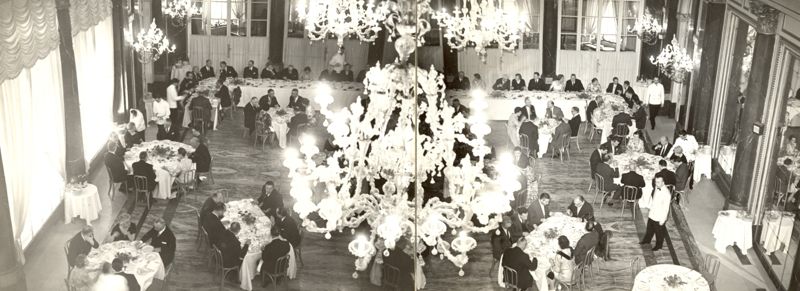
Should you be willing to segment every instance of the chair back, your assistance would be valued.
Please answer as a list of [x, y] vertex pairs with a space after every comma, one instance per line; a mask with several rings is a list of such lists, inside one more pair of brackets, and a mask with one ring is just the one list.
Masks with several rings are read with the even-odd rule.
[[629, 202], [635, 202], [636, 200], [636, 196], [639, 190], [639, 188], [634, 186], [629, 186], [627, 185], [623, 187], [623, 200]]
[[137, 194], [142, 193], [147, 194], [148, 192], [148, 184], [147, 177], [138, 175], [134, 175], [134, 182], [135, 190]]
[[69, 258], [69, 252], [71, 241], [71, 239], [69, 239], [65, 242], [64, 247], [65, 258], [67, 259], [68, 274], [67, 272], [68, 278], [73, 266], [70, 265]]
[[107, 165], [103, 166], [106, 168], [109, 179], [109, 185], [112, 185], [112, 188], [114, 183], [113, 184], [114, 178], [111, 170]]
[[786, 193], [788, 188], [788, 184], [783, 181], [784, 179], [780, 176], [776, 176], [776, 183], [775, 192], [779, 193], [784, 194]]
[[592, 247], [591, 249], [587, 250], [586, 256], [585, 256], [583, 264], [588, 267], [591, 267], [594, 261], [595, 255], [594, 257], [596, 247]]
[[525, 156], [529, 156], [530, 147], [529, 146], [530, 143], [529, 138], [526, 134], [521, 134], [520, 137], [520, 147], [522, 151], [522, 152]]
[[503, 268], [503, 282], [506, 286], [506, 288], [510, 288], [515, 290], [519, 288], [517, 287], [518, 283], [518, 275], [517, 271], [506, 266], [502, 266]]
[[223, 203], [225, 203], [229, 201], [229, 190], [227, 189], [220, 189], [219, 192], [222, 193], [223, 199]]
[[382, 285], [387, 288], [392, 288], [396, 290], [399, 288], [399, 279], [400, 273], [399, 268], [386, 263], [384, 263], [383, 268]]
[[215, 270], [222, 270], [223, 268], [223, 257], [221, 251], [215, 245], [211, 245], [212, 250], [212, 254], [214, 258], [215, 264]]
[[265, 134], [266, 130], [265, 130], [266, 128], [263, 122], [259, 121], [256, 121], [255, 126], [255, 134], [258, 136], [262, 136]]
[[605, 230], [603, 233], [603, 238], [602, 238], [604, 242], [603, 259], [604, 261], [608, 261], [610, 258], [610, 242], [613, 236], [613, 232], [610, 230]]
[[195, 183], [196, 179], [196, 170], [192, 169], [191, 170], [187, 170], [181, 173], [181, 178], [179, 182], [182, 184], [188, 185], [192, 185]]
[[615, 125], [614, 128], [613, 134], [617, 136], [627, 136], [629, 133], [629, 128], [627, 124], [620, 123]]
[[636, 276], [642, 269], [641, 263], [640, 256], [636, 256], [631, 259], [630, 264], [631, 279], [633, 280]]
[[718, 257], [713, 255], [707, 255], [705, 258], [703, 266], [703, 270], [707, 273], [712, 276], [712, 279], [716, 279], [719, 268], [720, 263]]
[[202, 226], [202, 223], [200, 209], [195, 209], [196, 216], [198, 228]]
[[205, 121], [209, 119], [209, 113], [204, 109], [200, 109], [196, 107], [197, 108], [192, 108], [192, 121]]
[[287, 254], [277, 259], [274, 270], [272, 270], [272, 276], [276, 275], [283, 276], [287, 275], [290, 256], [291, 255]]
[[569, 147], [570, 143], [571, 133], [566, 133], [562, 135], [561, 140], [561, 149], [565, 150], [566, 151]]
[[599, 173], [595, 173], [595, 180], [597, 184], [597, 189], [600, 189], [600, 191], [605, 191], [605, 186], [604, 188], [605, 183], [604, 182], [604, 178]]

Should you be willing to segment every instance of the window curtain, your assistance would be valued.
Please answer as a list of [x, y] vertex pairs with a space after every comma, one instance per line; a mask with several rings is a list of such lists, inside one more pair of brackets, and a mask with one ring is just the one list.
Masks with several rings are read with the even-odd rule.
[[0, 2], [0, 82], [15, 78], [23, 69], [32, 67], [37, 61], [48, 56], [59, 45], [59, 37], [57, 28], [55, 0], [5, 0]]
[[73, 36], [73, 46], [75, 58], [77, 75], [83, 140], [85, 160], [87, 168], [94, 157], [105, 145], [113, 126], [113, 96], [114, 74], [112, 17], [108, 16], [103, 20], [91, 27], [80, 32]]
[[0, 123], [4, 125], [0, 127], [0, 145], [4, 167], [11, 170], [5, 171], [5, 178], [8, 191], [13, 228], [18, 247], [19, 259], [23, 261], [22, 249], [27, 246], [61, 202], [65, 180], [65, 132], [60, 54], [57, 47], [31, 67], [22, 69], [15, 78], [0, 82]]

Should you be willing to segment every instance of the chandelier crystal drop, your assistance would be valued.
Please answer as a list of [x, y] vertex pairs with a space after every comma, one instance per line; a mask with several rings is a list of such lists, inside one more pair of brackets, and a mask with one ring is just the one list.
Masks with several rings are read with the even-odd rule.
[[482, 56], [486, 56], [486, 48], [493, 44], [497, 44], [500, 49], [512, 51], [516, 49], [521, 36], [527, 29], [527, 15], [517, 13], [516, 9], [505, 9], [495, 1], [489, 0], [462, 0], [462, 7], [454, 9], [452, 15], [443, 9], [433, 16], [445, 30], [443, 37], [448, 40], [448, 45], [453, 49], [461, 49], [473, 44], [477, 53]]
[[641, 17], [634, 23], [634, 27], [627, 26], [628, 31], [636, 34], [644, 44], [653, 45], [658, 39], [660, 35], [662, 35], [664, 28], [658, 21], [649, 11], [645, 11]]
[[670, 44], [665, 46], [657, 57], [650, 56], [651, 63], [658, 66], [660, 71], [677, 83], [683, 82], [687, 73], [691, 72], [694, 66], [694, 63], [691, 56], [687, 53], [685, 48], [681, 48], [677, 40], [673, 38]]
[[[446, 103], [444, 77], [433, 69], [425, 70], [406, 62], [407, 56], [417, 47], [412, 44], [416, 36], [403, 29], [399, 40], [405, 44], [396, 46], [401, 56], [396, 62], [382, 67], [378, 64], [369, 70], [364, 81], [366, 100], [360, 98], [348, 107], [335, 111], [328, 108], [333, 102], [329, 86], [321, 84], [314, 100], [319, 104], [335, 151], [326, 154], [321, 152], [312, 136], [302, 136], [299, 149], [286, 149], [283, 165], [288, 168], [291, 181], [290, 195], [296, 200], [293, 209], [301, 218], [303, 227], [311, 232], [324, 233], [328, 239], [331, 232], [357, 228], [365, 223], [369, 226], [369, 234], [357, 234], [347, 248], [355, 257], [355, 271], [365, 271], [373, 255], [386, 254], [403, 238], [413, 243], [412, 251], [419, 255], [429, 246], [433, 253], [448, 259], [460, 269], [469, 261], [467, 253], [476, 247], [477, 242], [469, 233], [487, 233], [499, 226], [501, 214], [509, 211], [513, 193], [522, 187], [516, 178], [520, 175], [509, 154], [500, 158], [496, 164], [488, 165], [484, 158], [491, 150], [484, 139], [490, 132], [485, 111], [488, 105], [481, 94], [476, 94], [470, 105], [472, 111], [468, 119]], [[468, 156], [456, 164], [453, 148], [457, 142], [470, 146], [473, 159]], [[442, 193], [433, 195], [423, 184], [431, 181], [441, 181]], [[497, 173], [487, 174], [483, 169], [493, 165]], [[406, 22], [404, 26], [414, 26]]]
[[138, 54], [138, 58], [143, 64], [151, 63], [159, 59], [162, 54], [167, 53], [172, 53], [175, 49], [175, 45], [170, 45], [169, 41], [163, 33], [162, 30], [157, 27], [154, 19], [150, 25], [148, 30], [141, 31], [137, 36], [132, 45], [134, 49]]
[[176, 27], [183, 27], [186, 23], [188, 18], [192, 16], [200, 13], [199, 8], [194, 4], [193, 0], [173, 0], [169, 1], [165, 1], [162, 5], [163, 7], [162, 12], [170, 17], [172, 24]]

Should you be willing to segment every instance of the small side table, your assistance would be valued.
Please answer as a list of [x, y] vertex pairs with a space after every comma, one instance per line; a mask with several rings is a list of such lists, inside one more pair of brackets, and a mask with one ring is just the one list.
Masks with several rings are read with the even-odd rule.
[[77, 188], [68, 186], [65, 190], [64, 202], [65, 220], [65, 224], [71, 223], [73, 217], [80, 217], [86, 220], [87, 224], [91, 226], [91, 221], [96, 220], [99, 216], [102, 206], [97, 187], [91, 184], [87, 184], [84, 188]]
[[752, 228], [753, 222], [752, 217], [748, 215], [745, 211], [737, 210], [718, 211], [718, 216], [713, 228], [712, 233], [715, 239], [715, 249], [724, 254], [728, 246], [737, 245], [744, 253], [752, 247]]

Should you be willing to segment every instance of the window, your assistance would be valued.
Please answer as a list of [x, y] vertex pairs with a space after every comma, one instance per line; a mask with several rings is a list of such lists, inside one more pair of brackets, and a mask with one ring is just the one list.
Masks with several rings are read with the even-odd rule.
[[[438, 21], [434, 20], [429, 13], [426, 17], [430, 25], [430, 31], [423, 36], [425, 41], [424, 46], [441, 46], [440, 38], [441, 30]], [[442, 6], [440, 0], [431, 0], [430, 4], [433, 11], [440, 11]]]
[[521, 12], [526, 14], [530, 17], [526, 20], [528, 21], [529, 30], [523, 34], [522, 39], [522, 49], [539, 49], [540, 37], [540, 25], [541, 5], [542, 1], [538, 0], [529, 0], [524, 2], [529, 6], [520, 8]]
[[269, 0], [207, 0], [203, 1], [196, 1], [195, 4], [200, 10], [200, 14], [192, 16], [190, 27], [192, 35], [235, 36], [243, 37], [252, 36], [257, 36], [266, 37], [268, 33]]
[[625, 27], [633, 26], [639, 14], [640, 0], [563, 0], [561, 3], [560, 38], [562, 50], [574, 50], [607, 52], [624, 51], [636, 51], [636, 34], [630, 34]]
[[287, 37], [298, 38], [304, 38], [305, 33], [304, 28], [305, 24], [303, 20], [301, 20], [297, 11], [297, 5], [299, 1], [305, 1], [303, 0], [291, 0], [290, 2], [289, 13], [287, 21]]

